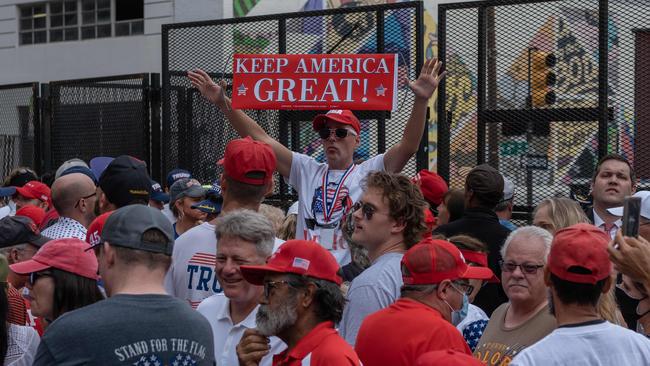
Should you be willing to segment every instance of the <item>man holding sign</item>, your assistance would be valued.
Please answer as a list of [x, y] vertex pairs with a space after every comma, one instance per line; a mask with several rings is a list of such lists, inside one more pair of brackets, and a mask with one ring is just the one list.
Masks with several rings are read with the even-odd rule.
[[424, 130], [427, 104], [446, 72], [440, 72], [442, 64], [436, 59], [426, 60], [417, 80], [409, 84], [415, 98], [410, 117], [402, 134], [402, 139], [383, 154], [378, 155], [358, 165], [353, 163], [354, 150], [360, 145], [360, 122], [350, 110], [331, 110], [325, 114], [316, 116], [312, 124], [322, 140], [327, 163], [320, 163], [309, 156], [292, 151], [271, 137], [252, 119], [241, 110], [231, 108], [230, 100], [221, 89], [226, 83], [221, 81], [221, 86], [214, 83], [208, 74], [201, 70], [189, 71], [188, 75], [192, 85], [198, 89], [204, 97], [219, 107], [236, 131], [243, 137], [248, 136], [266, 143], [272, 147], [277, 157], [277, 170], [299, 194], [299, 210], [296, 234], [296, 238], [317, 241], [331, 252], [342, 266], [350, 261], [350, 254], [346, 243], [341, 234], [340, 221], [362, 194], [361, 182], [371, 171], [380, 170], [391, 172], [400, 172], [419, 147], [419, 143]]

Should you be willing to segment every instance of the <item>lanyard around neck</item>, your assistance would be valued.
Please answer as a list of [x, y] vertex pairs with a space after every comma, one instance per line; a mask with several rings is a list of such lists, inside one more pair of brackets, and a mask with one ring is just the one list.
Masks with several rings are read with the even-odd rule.
[[323, 214], [325, 222], [329, 222], [332, 216], [336, 203], [338, 200], [340, 193], [345, 181], [355, 168], [357, 166], [353, 163], [348, 167], [340, 178], [337, 184], [335, 192], [332, 200], [328, 202], [327, 196], [328, 198], [327, 190], [329, 183], [329, 169], [324, 173], [322, 187]]

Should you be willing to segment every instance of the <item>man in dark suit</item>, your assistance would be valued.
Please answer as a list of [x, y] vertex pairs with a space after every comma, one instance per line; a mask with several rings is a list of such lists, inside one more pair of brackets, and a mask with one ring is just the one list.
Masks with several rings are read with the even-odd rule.
[[622, 223], [620, 217], [613, 215], [606, 210], [608, 209], [622, 206], [625, 197], [634, 194], [636, 187], [636, 176], [634, 171], [629, 162], [622, 156], [618, 154], [608, 154], [601, 159], [596, 167], [595, 171], [591, 184], [591, 194], [593, 198], [593, 206], [587, 209], [585, 213], [594, 225], [604, 230], [613, 239], [617, 230], [621, 227]]

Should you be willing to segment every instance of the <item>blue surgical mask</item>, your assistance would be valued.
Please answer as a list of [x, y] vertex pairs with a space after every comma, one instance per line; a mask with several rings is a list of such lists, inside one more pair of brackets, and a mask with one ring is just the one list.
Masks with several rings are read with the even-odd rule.
[[469, 303], [468, 295], [464, 294], [463, 295], [462, 305], [460, 309], [456, 310], [446, 301], [445, 302], [449, 307], [452, 311], [451, 312], [451, 322], [455, 327], [462, 322], [468, 315]]

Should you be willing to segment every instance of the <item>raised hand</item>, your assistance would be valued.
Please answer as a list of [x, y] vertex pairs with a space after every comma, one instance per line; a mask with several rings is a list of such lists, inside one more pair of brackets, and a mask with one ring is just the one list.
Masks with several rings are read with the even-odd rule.
[[634, 280], [643, 283], [646, 287], [650, 286], [650, 269], [647, 267], [650, 262], [650, 243], [642, 237], [637, 238], [631, 237], [624, 237], [619, 229], [615, 238], [610, 244], [608, 250], [611, 260], [620, 272], [630, 277]]
[[192, 71], [188, 71], [188, 77], [192, 85], [199, 90], [202, 96], [218, 106], [230, 110], [229, 100], [227, 100], [224, 90], [225, 86], [225, 82], [223, 80], [218, 86], [205, 71], [198, 69]]
[[420, 74], [417, 80], [409, 84], [409, 86], [416, 96], [417, 98], [426, 99], [430, 99], [438, 86], [440, 81], [445, 77], [446, 71], [440, 72], [442, 66], [442, 62], [439, 62], [437, 58], [433, 58], [425, 61]]

